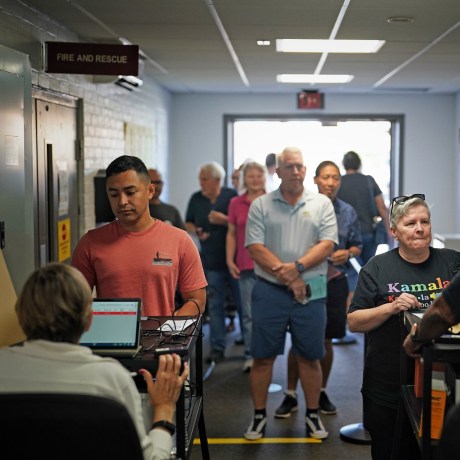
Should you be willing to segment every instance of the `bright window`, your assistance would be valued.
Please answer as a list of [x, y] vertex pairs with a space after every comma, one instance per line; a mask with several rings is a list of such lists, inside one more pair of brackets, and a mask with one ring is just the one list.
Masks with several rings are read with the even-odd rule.
[[342, 163], [343, 154], [351, 150], [357, 152], [362, 162], [362, 173], [374, 177], [382, 191], [387, 204], [399, 185], [391, 165], [398, 164], [399, 152], [394, 152], [395, 146], [399, 145], [399, 140], [392, 139], [395, 122], [388, 120], [354, 120], [342, 121], [320, 120], [243, 120], [237, 118], [233, 119], [233, 160], [228, 162], [229, 168], [235, 169], [241, 165], [246, 159], [250, 158], [264, 164], [267, 153], [279, 153], [287, 146], [295, 146], [302, 150], [307, 168], [307, 174], [304, 185], [311, 190], [318, 191], [313, 182], [314, 173], [318, 164], [325, 160], [330, 160], [336, 163], [344, 174]]

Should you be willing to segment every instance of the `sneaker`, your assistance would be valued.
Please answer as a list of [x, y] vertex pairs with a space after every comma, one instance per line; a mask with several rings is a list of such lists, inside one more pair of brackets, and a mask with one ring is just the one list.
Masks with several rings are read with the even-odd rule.
[[308, 435], [309, 436], [316, 439], [326, 439], [329, 433], [326, 431], [324, 426], [318, 414], [316, 413], [312, 413], [308, 415], [305, 418]]
[[284, 399], [282, 403], [276, 410], [274, 416], [276, 418], [286, 418], [290, 417], [292, 412], [294, 412], [298, 410], [298, 405], [297, 398], [288, 394], [286, 394]]
[[243, 366], [243, 372], [247, 373], [250, 372], [251, 369], [253, 364], [253, 360], [251, 357], [250, 359], [246, 359]]
[[224, 352], [219, 350], [212, 350], [206, 360], [207, 363], [211, 363], [213, 362], [217, 364], [217, 363], [221, 362], [224, 358]]
[[337, 409], [335, 405], [330, 401], [326, 392], [324, 391], [320, 391], [319, 405], [322, 413], [325, 414], [330, 415], [335, 414], [337, 413]]
[[244, 437], [248, 440], [256, 440], [262, 438], [264, 435], [267, 419], [267, 417], [262, 415], [255, 415], [252, 420], [251, 423], [244, 434]]

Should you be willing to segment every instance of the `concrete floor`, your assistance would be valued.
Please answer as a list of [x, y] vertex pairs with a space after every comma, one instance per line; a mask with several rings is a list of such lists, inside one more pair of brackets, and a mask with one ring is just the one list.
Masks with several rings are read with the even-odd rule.
[[[245, 459], [258, 460], [286, 459], [293, 460], [301, 459], [324, 460], [336, 459], [345, 460], [370, 460], [370, 446], [343, 441], [340, 436], [340, 431], [343, 427], [362, 422], [362, 406], [360, 390], [362, 375], [363, 353], [363, 334], [354, 334], [357, 342], [346, 345], [334, 345], [334, 362], [328, 385], [328, 393], [331, 400], [338, 408], [338, 413], [334, 415], [322, 415], [322, 419], [329, 433], [329, 439], [320, 443], [306, 443], [304, 418], [305, 406], [300, 390], [299, 399], [300, 405], [299, 410], [287, 419], [275, 419], [272, 414], [284, 397], [282, 391], [270, 393], [267, 406], [268, 420], [264, 444], [244, 441], [243, 433], [250, 421], [253, 411], [249, 388], [249, 374], [243, 373], [243, 347], [234, 344], [235, 339], [239, 337], [238, 324], [235, 331], [227, 334], [226, 360], [216, 365], [205, 382], [204, 413], [211, 460]], [[277, 358], [272, 382], [284, 387], [286, 379], [286, 355]], [[209, 349], [209, 325], [204, 325], [204, 357]], [[192, 449], [190, 460], [197, 460], [202, 458], [200, 446], [196, 444]], [[289, 338], [285, 350], [289, 350]]]

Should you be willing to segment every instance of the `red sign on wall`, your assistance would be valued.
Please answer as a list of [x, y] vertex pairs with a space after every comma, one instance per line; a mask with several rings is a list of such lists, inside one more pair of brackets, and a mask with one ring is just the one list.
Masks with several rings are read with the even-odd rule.
[[320, 109], [324, 108], [324, 94], [314, 91], [304, 91], [297, 94], [297, 104], [299, 109]]
[[139, 47], [135, 45], [90, 44], [82, 43], [52, 42], [46, 42], [46, 66], [45, 71], [49, 73], [62, 73], [79, 74], [102, 75], [127, 75], [138, 76], [138, 71]]

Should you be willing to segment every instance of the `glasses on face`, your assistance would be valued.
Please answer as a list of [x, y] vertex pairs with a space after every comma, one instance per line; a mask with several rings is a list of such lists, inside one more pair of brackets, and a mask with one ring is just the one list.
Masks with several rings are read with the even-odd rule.
[[424, 200], [425, 200], [425, 194], [413, 194], [409, 196], [401, 195], [403, 196], [394, 197], [390, 208], [390, 217], [392, 214], [392, 212], [395, 204], [400, 205], [401, 205], [407, 201], [414, 198], [418, 198]]
[[163, 185], [163, 181], [161, 180], [152, 180], [151, 183], [155, 185]]

